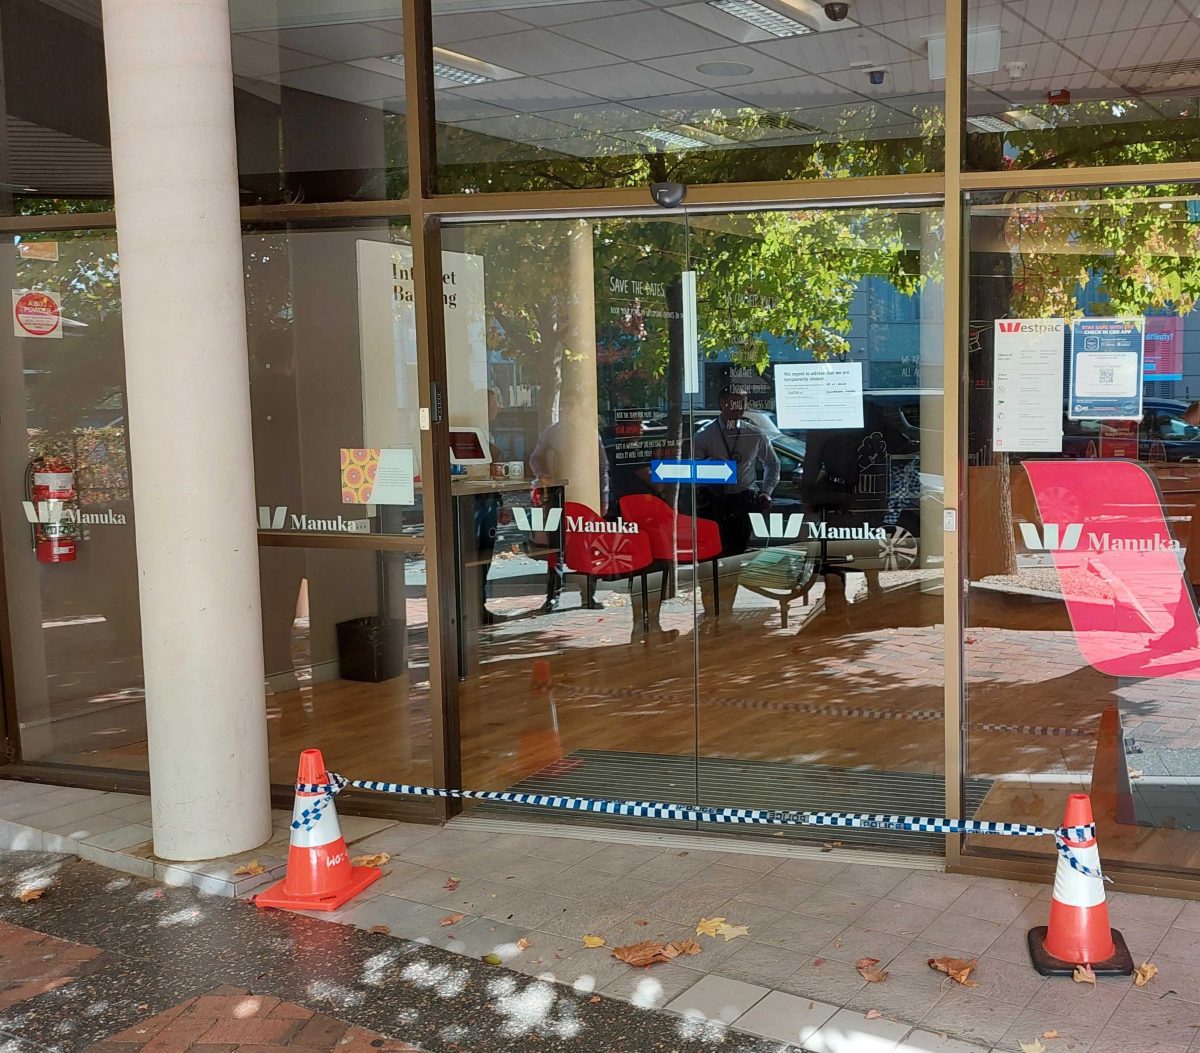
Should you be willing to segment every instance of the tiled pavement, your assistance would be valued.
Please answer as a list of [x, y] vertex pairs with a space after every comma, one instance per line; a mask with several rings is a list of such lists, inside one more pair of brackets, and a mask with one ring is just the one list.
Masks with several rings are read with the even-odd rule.
[[[1024, 933], [1048, 917], [1048, 889], [1041, 885], [950, 875], [914, 865], [866, 865], [846, 851], [775, 856], [698, 848], [696, 841], [662, 840], [654, 844], [617, 843], [543, 832], [390, 824], [354, 844], [354, 853], [389, 852], [383, 879], [341, 912], [319, 919], [370, 930], [363, 938], [434, 953], [438, 964], [416, 968], [411, 983], [435, 991], [457, 983], [447, 961], [478, 968], [483, 955], [498, 955], [513, 996], [558, 989], [590, 1006], [616, 999], [638, 1016], [674, 1021], [674, 1041], [733, 1040], [740, 1032], [819, 1053], [979, 1053], [990, 1050], [1018, 1053], [1024, 1041], [1074, 1053], [1200, 1053], [1200, 902], [1122, 894], [1109, 897], [1114, 924], [1123, 930], [1138, 961], [1154, 961], [1160, 974], [1143, 990], [1124, 980], [1102, 980], [1095, 988], [1037, 976], [1028, 965]], [[610, 956], [611, 947], [649, 939], [672, 940], [698, 938], [701, 954], [636, 970]], [[927, 967], [927, 959], [941, 955], [978, 959], [975, 989], [961, 988]], [[730, 941], [695, 934], [699, 917], [722, 916], [750, 931]], [[867, 984], [853, 966], [862, 957], [877, 958], [890, 975], [883, 984]], [[584, 948], [584, 934], [601, 935], [605, 948]], [[321, 924], [309, 932], [337, 932], [337, 927]], [[288, 917], [265, 911], [264, 920]]]

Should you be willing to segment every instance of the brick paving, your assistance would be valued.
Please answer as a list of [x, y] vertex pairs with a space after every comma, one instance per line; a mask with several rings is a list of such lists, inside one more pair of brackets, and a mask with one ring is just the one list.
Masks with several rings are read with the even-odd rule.
[[59, 939], [0, 921], [0, 1011], [69, 983], [83, 974], [102, 953], [99, 949]]

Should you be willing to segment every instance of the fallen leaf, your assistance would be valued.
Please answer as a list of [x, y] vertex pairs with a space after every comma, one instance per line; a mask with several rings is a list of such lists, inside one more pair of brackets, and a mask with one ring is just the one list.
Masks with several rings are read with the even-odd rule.
[[860, 974], [867, 982], [874, 983], [881, 983], [885, 981], [889, 975], [887, 971], [879, 969], [875, 967], [864, 968], [859, 970]]
[[648, 925], [648, 921], [643, 919], [636, 919], [634, 922], [635, 925], [640, 926], [644, 926]]
[[596, 935], [585, 935], [582, 941], [585, 947], [590, 948], [599, 948], [604, 946], [606, 941], [603, 937]]
[[1078, 983], [1086, 983], [1095, 986], [1096, 982], [1096, 977], [1090, 966], [1084, 964], [1076, 967], [1072, 975], [1072, 979]]
[[233, 876], [240, 876], [244, 875], [255, 876], [262, 874], [266, 872], [266, 868], [259, 863], [255, 858], [248, 863], [236, 868], [233, 872]]
[[1017, 1040], [1022, 1053], [1045, 1053], [1046, 1047], [1036, 1038], [1029, 1042], [1021, 1040]]
[[819, 957], [814, 959], [812, 963], [813, 966], [820, 966], [825, 963], [825, 959]]
[[464, 915], [460, 913], [454, 913], [439, 919], [438, 924], [440, 926], [450, 926], [456, 924], [463, 919]]
[[672, 942], [669, 946], [677, 951], [678, 954], [688, 956], [699, 954], [702, 949], [699, 943], [691, 939], [686, 939]]
[[680, 955], [680, 951], [674, 943], [670, 943], [663, 945], [661, 952], [662, 958], [667, 961], [672, 961]]
[[717, 935], [718, 931], [726, 922], [725, 917], [716, 917], [714, 918], [701, 918], [696, 927], [696, 934], [714, 937]]
[[1130, 769], [1128, 772], [1129, 778], [1133, 780], [1141, 778], [1143, 774], [1143, 771], [1139, 769]]
[[1158, 968], [1154, 964], [1146, 962], [1136, 968], [1134, 974], [1134, 982], [1136, 987], [1142, 987], [1149, 983], [1152, 978], [1158, 974]]
[[670, 961], [676, 954], [668, 956], [662, 943], [655, 941], [643, 941], [636, 943], [612, 949], [612, 956], [635, 967], [646, 967], [657, 962]]
[[589, 1000], [590, 1003], [595, 1004], [602, 1002], [601, 996], [597, 995], [593, 995]]
[[351, 862], [352, 866], [369, 867], [380, 867], [388, 862], [391, 858], [389, 853], [382, 852], [374, 854], [352, 857]]
[[530, 941], [526, 938], [522, 937], [516, 941], [516, 946], [519, 951], [525, 951], [530, 945]]
[[368, 931], [373, 934], [390, 935], [390, 928], [385, 925], [375, 925], [370, 927]]
[[453, 876], [450, 876], [442, 887], [447, 890], [454, 891], [459, 887], [459, 879]]
[[18, 898], [21, 902], [26, 903], [40, 899], [46, 891], [46, 888], [30, 888], [20, 893]]
[[856, 969], [861, 969], [870, 967], [879, 964], [879, 960], [871, 957], [865, 957], [857, 960], [855, 964]]
[[865, 1019], [870, 1020], [878, 1019], [882, 1017], [882, 1013], [877, 1010], [872, 1009], [868, 1011], [865, 1015]]
[[841, 937], [835, 937], [833, 942], [833, 946], [837, 949], [842, 948], [843, 944]]
[[970, 973], [976, 968], [977, 959], [966, 960], [947, 956], [927, 959], [927, 964], [933, 969], [946, 973], [949, 977], [962, 986], [971, 987], [977, 986], [976, 982], [970, 978]]
[[486, 964], [498, 966], [503, 964], [503, 959], [497, 953], [490, 953], [483, 956], [482, 959]]
[[742, 936], [747, 936], [749, 932], [748, 926], [742, 925], [731, 925], [726, 923], [721, 925], [717, 930], [717, 935], [723, 936], [726, 942]]
[[1043, 1032], [1041, 1037], [1045, 1039], [1055, 1039], [1059, 1037], [1059, 1033], [1056, 1029], [1052, 1029]]

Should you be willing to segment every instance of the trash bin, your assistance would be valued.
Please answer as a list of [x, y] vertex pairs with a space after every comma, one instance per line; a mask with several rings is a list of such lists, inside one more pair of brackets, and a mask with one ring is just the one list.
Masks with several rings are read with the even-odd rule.
[[370, 616], [341, 622], [336, 624], [340, 675], [345, 680], [376, 683], [400, 676], [405, 672], [404, 640], [405, 624], [400, 620]]

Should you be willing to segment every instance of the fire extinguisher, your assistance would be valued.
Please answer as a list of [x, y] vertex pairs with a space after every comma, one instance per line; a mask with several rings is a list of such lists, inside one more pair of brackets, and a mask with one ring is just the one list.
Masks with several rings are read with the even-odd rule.
[[34, 545], [38, 562], [52, 564], [74, 562], [77, 558], [76, 528], [72, 518], [65, 514], [68, 504], [76, 501], [76, 496], [73, 468], [64, 458], [57, 456], [35, 458], [29, 465], [26, 474], [26, 489], [39, 520], [34, 529]]

